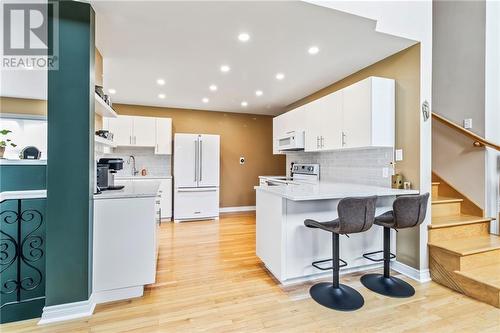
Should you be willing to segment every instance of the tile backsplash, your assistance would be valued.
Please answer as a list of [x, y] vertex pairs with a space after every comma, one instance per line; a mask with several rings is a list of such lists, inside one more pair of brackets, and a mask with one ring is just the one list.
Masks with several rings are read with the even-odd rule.
[[[391, 187], [391, 176], [393, 173], [393, 168], [391, 163], [394, 159], [394, 155], [393, 148], [367, 148], [365, 149], [360, 149], [324, 152], [305, 153], [303, 152], [291, 152], [286, 154], [287, 176], [290, 172], [290, 166], [292, 162], [299, 163], [316, 163], [320, 164], [320, 179], [323, 181], [355, 183], [387, 187]], [[384, 177], [384, 168], [387, 168], [387, 177]]]
[[171, 155], [154, 155], [154, 147], [116, 147], [113, 153], [105, 154], [101, 154], [97, 157], [115, 157], [122, 158], [124, 161], [123, 169], [117, 172], [117, 176], [130, 176], [131, 174], [132, 164], [127, 163], [130, 155], [134, 155], [136, 162], [136, 168], [139, 172], [143, 169], [147, 169], [147, 175], [152, 176], [171, 176]]

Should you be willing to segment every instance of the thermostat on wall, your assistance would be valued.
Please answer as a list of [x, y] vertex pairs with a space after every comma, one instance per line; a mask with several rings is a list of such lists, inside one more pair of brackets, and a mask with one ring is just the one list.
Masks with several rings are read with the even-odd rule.
[[242, 165], [245, 163], [245, 157], [241, 156], [239, 159], [239, 164]]

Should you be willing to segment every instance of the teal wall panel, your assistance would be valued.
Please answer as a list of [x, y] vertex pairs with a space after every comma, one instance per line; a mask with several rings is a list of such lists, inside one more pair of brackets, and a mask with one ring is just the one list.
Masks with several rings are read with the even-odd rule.
[[94, 13], [89, 3], [73, 1], [60, 1], [59, 6], [59, 37], [58, 41], [59, 51], [59, 70], [48, 71], [48, 125], [47, 210], [46, 247], [47, 251], [46, 264], [46, 302], [48, 306], [87, 300], [91, 291], [91, 242], [93, 215], [93, 173], [94, 153], [93, 148], [94, 126]]
[[0, 165], [0, 191], [29, 190], [46, 189], [46, 165]]

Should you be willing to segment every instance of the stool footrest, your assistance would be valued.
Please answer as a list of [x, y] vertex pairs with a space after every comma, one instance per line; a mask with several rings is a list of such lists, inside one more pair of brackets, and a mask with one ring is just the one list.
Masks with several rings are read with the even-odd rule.
[[[383, 262], [385, 258], [377, 259], [372, 258], [373, 255], [381, 253], [384, 253], [384, 251], [382, 250], [379, 251], [371, 252], [363, 254], [363, 256], [364, 258], [374, 262]], [[396, 256], [396, 255], [392, 253], [390, 253], [390, 257], [389, 259], [391, 260], [397, 257]]]
[[[322, 267], [318, 265], [326, 262], [331, 261], [333, 262], [333, 259], [326, 259], [324, 260], [323, 260], [312, 262], [312, 266], [320, 270], [324, 270], [324, 271], [333, 269], [333, 265], [329, 267]], [[339, 259], [340, 265], [339, 263], [339, 268], [344, 267], [348, 265], [347, 262], [341, 259]]]

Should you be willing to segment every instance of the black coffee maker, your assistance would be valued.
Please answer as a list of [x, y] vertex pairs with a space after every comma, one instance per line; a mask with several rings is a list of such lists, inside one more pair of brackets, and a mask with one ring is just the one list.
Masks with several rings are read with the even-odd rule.
[[101, 158], [97, 163], [97, 176], [96, 174], [97, 182], [97, 186], [99, 190], [119, 190], [124, 188], [124, 185], [115, 186], [115, 175], [117, 171], [123, 169], [123, 165], [124, 161], [120, 158]]

